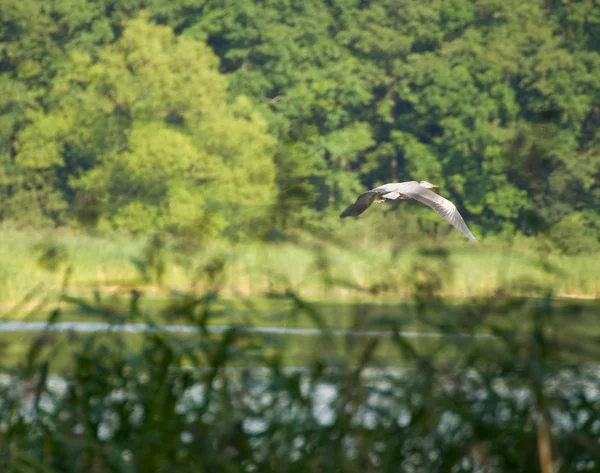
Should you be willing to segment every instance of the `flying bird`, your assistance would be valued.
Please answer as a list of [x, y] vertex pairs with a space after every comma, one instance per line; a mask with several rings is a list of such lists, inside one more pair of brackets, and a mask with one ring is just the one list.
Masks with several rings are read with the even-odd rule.
[[409, 181], [400, 183], [388, 183], [370, 190], [362, 194], [357, 198], [356, 202], [348, 207], [340, 214], [340, 218], [351, 216], [357, 216], [364, 212], [372, 203], [379, 203], [387, 201], [410, 199], [416, 200], [430, 207], [457, 229], [463, 233], [470, 241], [477, 241], [467, 226], [465, 222], [453, 203], [428, 189], [440, 187], [425, 181]]

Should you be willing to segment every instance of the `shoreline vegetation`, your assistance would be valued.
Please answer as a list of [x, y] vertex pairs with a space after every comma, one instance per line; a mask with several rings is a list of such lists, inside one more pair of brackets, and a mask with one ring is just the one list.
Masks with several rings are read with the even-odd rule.
[[512, 244], [498, 240], [474, 245], [452, 242], [448, 244], [421, 243], [404, 246], [404, 241], [390, 242], [328, 243], [313, 238], [304, 242], [213, 243], [189, 248], [189, 241], [173, 239], [91, 236], [82, 232], [35, 232], [0, 230], [0, 306], [5, 307], [18, 303], [35, 287], [46, 293], [58, 293], [65, 283], [70, 294], [81, 296], [100, 290], [104, 293], [126, 293], [134, 289], [160, 298], [172, 293], [206, 289], [218, 278], [222, 295], [256, 295], [287, 289], [318, 299], [351, 297], [367, 301], [409, 297], [414, 294], [420, 278], [436, 272], [436, 295], [451, 298], [480, 297], [510, 293], [514, 296], [535, 296], [542, 289], [552, 290], [556, 298], [597, 299], [600, 295], [600, 269], [591, 255], [562, 255], [533, 247], [534, 240]]
[[[447, 265], [448, 253], [434, 247], [420, 254], [422, 275], [415, 279], [410, 303], [382, 317], [369, 312], [374, 308], [355, 300], [347, 302], [352, 328], [390, 330], [392, 336], [332, 336], [327, 329], [340, 326], [339, 319], [329, 317], [324, 308], [290, 290], [270, 295], [286, 307], [278, 317], [292, 327], [305, 321], [320, 332], [309, 338], [244, 332], [234, 325], [217, 334], [206, 329], [229, 315], [221, 305], [220, 287], [225, 281], [216, 265], [203, 271], [213, 275], [202, 291], [171, 295], [162, 313], [175, 315], [199, 330], [193, 334], [156, 332], [54, 333], [47, 326], [38, 333], [1, 335], [0, 421], [5, 427], [0, 444], [0, 466], [10, 473], [47, 471], [54, 473], [134, 473], [150, 471], [229, 471], [233, 473], [297, 471], [357, 472], [422, 471], [444, 473], [449, 471], [552, 472], [557, 463], [567, 471], [595, 471], [598, 460], [598, 356], [597, 311], [586, 309], [586, 302], [557, 303], [541, 286], [536, 301], [507, 296], [473, 298], [466, 304], [453, 307], [437, 294], [439, 267]], [[119, 305], [99, 291], [92, 301], [63, 294], [64, 300], [49, 303], [45, 312], [48, 323], [68, 320], [67, 305], [114, 323], [159, 321], [133, 290]], [[445, 334], [440, 338], [412, 339], [401, 334], [412, 325], [403, 307], [408, 308], [419, 323]], [[166, 276], [167, 267], [148, 257], [147, 278]], [[260, 323], [260, 308], [248, 300], [246, 320], [254, 325]], [[70, 252], [55, 250], [66, 259], [53, 267], [59, 273]], [[495, 335], [480, 341], [471, 335], [483, 332]], [[50, 268], [47, 245], [45, 263]]]

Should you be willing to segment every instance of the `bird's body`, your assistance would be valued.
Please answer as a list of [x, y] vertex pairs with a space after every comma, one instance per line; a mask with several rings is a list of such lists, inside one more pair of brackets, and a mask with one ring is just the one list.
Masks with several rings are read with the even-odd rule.
[[466, 236], [470, 241], [477, 241], [467, 226], [462, 217], [452, 202], [437, 194], [428, 189], [438, 187], [426, 181], [408, 181], [400, 183], [388, 183], [370, 190], [362, 194], [357, 198], [356, 202], [345, 209], [340, 216], [342, 218], [350, 216], [357, 216], [364, 212], [372, 203], [397, 200], [410, 199], [416, 200], [430, 207]]

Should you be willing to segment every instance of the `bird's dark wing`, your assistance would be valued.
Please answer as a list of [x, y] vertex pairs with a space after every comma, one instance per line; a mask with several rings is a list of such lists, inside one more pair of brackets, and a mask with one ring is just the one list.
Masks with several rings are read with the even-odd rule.
[[460, 214], [452, 202], [422, 186], [417, 184], [408, 186], [401, 191], [403, 194], [428, 206], [434, 210], [452, 225], [464, 234], [470, 241], [477, 241], [471, 232]]
[[374, 192], [371, 190], [362, 194], [357, 198], [356, 202], [349, 206], [340, 214], [340, 218], [351, 216], [357, 216], [364, 212], [373, 202], [379, 194], [378, 192]]

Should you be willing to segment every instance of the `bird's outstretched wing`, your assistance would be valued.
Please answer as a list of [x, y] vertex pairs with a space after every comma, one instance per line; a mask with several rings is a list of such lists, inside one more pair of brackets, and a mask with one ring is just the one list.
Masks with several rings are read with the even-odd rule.
[[371, 190], [362, 194], [357, 198], [356, 202], [349, 206], [340, 214], [340, 218], [351, 216], [357, 216], [364, 212], [367, 208], [371, 205], [378, 195], [378, 193]]
[[463, 233], [470, 241], [477, 241], [471, 232], [460, 214], [452, 202], [422, 186], [417, 183], [412, 183], [403, 188], [401, 193], [430, 207], [457, 229]]

